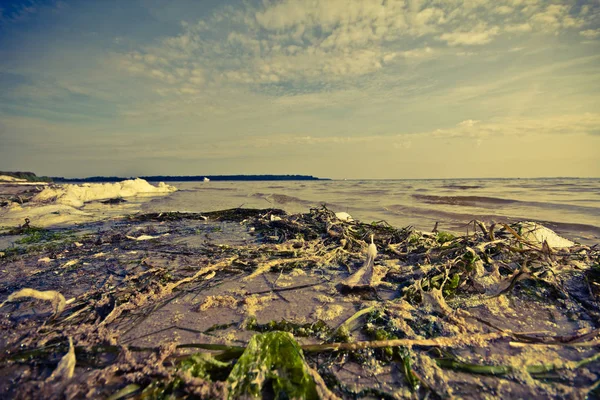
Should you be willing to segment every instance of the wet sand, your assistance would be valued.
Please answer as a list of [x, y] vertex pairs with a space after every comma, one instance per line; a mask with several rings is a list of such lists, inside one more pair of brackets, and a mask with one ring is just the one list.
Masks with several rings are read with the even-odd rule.
[[[306, 362], [322, 377], [330, 391], [338, 397], [417, 398], [557, 397], [586, 398], [600, 375], [600, 362], [593, 359], [598, 353], [599, 292], [598, 251], [585, 246], [555, 250], [524, 244], [508, 230], [497, 226], [494, 239], [480, 231], [461, 238], [378, 225], [340, 222], [326, 209], [290, 216], [278, 210], [239, 210], [217, 213], [158, 213], [34, 232], [2, 229], [1, 244], [10, 243], [0, 258], [0, 301], [22, 288], [59, 291], [67, 300], [66, 309], [54, 317], [50, 303], [25, 299], [5, 304], [2, 308], [0, 342], [0, 395], [4, 398], [107, 397], [132, 384], [139, 385], [133, 396], [139, 396], [145, 388], [173, 380], [181, 357], [200, 351], [197, 346], [244, 347], [256, 332], [284, 329], [291, 332], [305, 350]], [[375, 264], [379, 278], [366, 290], [342, 291], [339, 284], [362, 266], [371, 232], [379, 251]], [[418, 341], [452, 339], [453, 345], [411, 345], [343, 351], [311, 350], [306, 346], [340, 341], [349, 343], [396, 339]], [[208, 381], [195, 378], [173, 392], [179, 396], [204, 393], [208, 399], [225, 395], [223, 378]], [[47, 380], [68, 347], [68, 337], [73, 338], [77, 363], [72, 378], [55, 383]], [[360, 310], [371, 310], [353, 321], [346, 321]], [[473, 338], [497, 335], [473, 344]], [[217, 356], [224, 350], [201, 350]]]

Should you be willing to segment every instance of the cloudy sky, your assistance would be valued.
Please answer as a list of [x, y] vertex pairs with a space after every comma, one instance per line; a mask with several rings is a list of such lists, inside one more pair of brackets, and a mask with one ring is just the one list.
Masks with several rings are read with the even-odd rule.
[[600, 176], [600, 1], [492, 0], [290, 0], [279, 1], [169, 0], [26, 0], [0, 2], [0, 170], [29, 170], [41, 175], [76, 177], [98, 175], [308, 174], [336, 178], [399, 178]]

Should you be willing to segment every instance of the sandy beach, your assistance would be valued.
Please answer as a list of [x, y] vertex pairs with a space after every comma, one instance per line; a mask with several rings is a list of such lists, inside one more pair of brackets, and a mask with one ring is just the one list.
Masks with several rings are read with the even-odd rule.
[[[2, 317], [0, 368], [3, 376], [0, 391], [5, 398], [45, 397], [146, 398], [172, 394], [179, 397], [222, 398], [257, 392], [270, 399], [284, 386], [269, 386], [270, 378], [289, 377], [280, 384], [309, 398], [348, 398], [363, 397], [406, 398], [411, 396], [481, 398], [482, 394], [503, 397], [585, 397], [594, 390], [599, 369], [597, 347], [599, 304], [598, 248], [575, 243], [533, 223], [497, 224], [476, 221], [465, 236], [351, 220], [322, 206], [294, 214], [273, 208], [257, 209], [239, 208], [208, 212], [140, 212], [125, 217], [95, 211], [165, 199], [177, 192], [163, 185], [150, 189], [140, 182], [129, 187], [147, 188], [143, 198], [124, 191], [116, 193], [125, 203], [106, 202], [116, 194], [105, 187], [52, 188], [54, 196], [29, 193], [23, 203], [3, 206], [3, 210], [19, 207], [27, 212], [46, 207], [70, 207], [84, 214], [50, 211], [47, 222], [58, 215], [63, 219], [44, 227], [2, 219], [0, 237], [0, 258]], [[378, 252], [372, 265], [365, 262], [371, 234]], [[266, 355], [269, 346], [290, 350], [294, 356]], [[55, 371], [70, 362], [69, 379]], [[78, 208], [74, 192], [85, 207]]]

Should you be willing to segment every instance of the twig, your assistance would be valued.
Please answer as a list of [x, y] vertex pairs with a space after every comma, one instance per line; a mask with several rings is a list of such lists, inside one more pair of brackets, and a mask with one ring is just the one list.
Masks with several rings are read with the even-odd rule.
[[271, 283], [265, 274], [263, 274], [263, 278], [267, 283], [271, 290], [271, 292], [275, 293], [275, 295], [284, 301], [288, 303], [290, 303], [290, 301], [283, 296], [279, 291], [277, 291], [272, 282]]
[[376, 307], [378, 306], [372, 306], [360, 310], [344, 321], [335, 329], [334, 330], [331, 336], [331, 337], [335, 337], [339, 330], [343, 328], [347, 328], [349, 324], [353, 322], [362, 316], [371, 312], [378, 308]]
[[316, 345], [305, 345], [301, 346], [303, 351], [310, 352], [338, 351], [343, 350], [348, 350], [352, 351], [370, 348], [376, 348], [402, 346], [444, 347], [453, 347], [462, 345], [481, 346], [485, 346], [488, 342], [512, 336], [506, 333], [488, 333], [486, 334], [473, 334], [450, 337], [442, 337], [431, 339], [401, 339], [370, 341], [363, 341], [351, 343], [336, 343]]

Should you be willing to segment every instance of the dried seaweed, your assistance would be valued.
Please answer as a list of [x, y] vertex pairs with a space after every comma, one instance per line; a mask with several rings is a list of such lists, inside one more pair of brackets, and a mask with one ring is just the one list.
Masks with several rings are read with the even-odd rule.
[[0, 304], [0, 307], [4, 306], [5, 303], [13, 301], [20, 298], [33, 298], [37, 299], [51, 302], [53, 309], [53, 317], [56, 317], [61, 314], [64, 309], [66, 305], [66, 301], [63, 295], [56, 291], [39, 291], [34, 289], [28, 288], [24, 288], [8, 296], [6, 300]]
[[[92, 226], [61, 238], [4, 251], [1, 268], [7, 271], [0, 295], [6, 296], [0, 367], [8, 371], [28, 369], [30, 374], [14, 374], [5, 397], [24, 397], [38, 389], [57, 364], [57, 357], [77, 353], [77, 364], [69, 364], [73, 375], [69, 394], [76, 397], [149, 398], [220, 398], [228, 395], [310, 397], [468, 397], [486, 379], [484, 396], [523, 393], [523, 397], [578, 397], [597, 391], [599, 332], [600, 254], [597, 248], [579, 245], [560, 249], [532, 241], [525, 224], [497, 225], [474, 220], [469, 234], [460, 236], [437, 230], [431, 233], [393, 227], [382, 221], [369, 223], [339, 218], [325, 206], [291, 216], [280, 210], [234, 209], [211, 213], [161, 213], [137, 215], [113, 223], [108, 229]], [[316, 311], [292, 320], [284, 315], [261, 321], [261, 313], [248, 313], [247, 300], [264, 296], [266, 310], [279, 303], [290, 309], [300, 296], [314, 296], [345, 310], [332, 322], [320, 320]], [[20, 297], [32, 297], [53, 302], [53, 319], [42, 318], [35, 312], [24, 313]], [[227, 307], [217, 302], [203, 308], [213, 293], [232, 299]], [[377, 299], [343, 287], [373, 289]], [[524, 322], [525, 307], [541, 315]], [[178, 307], [186, 307], [183, 317], [168, 314]], [[209, 323], [201, 328], [194, 321], [207, 317]], [[216, 318], [227, 311], [233, 313], [232, 319]], [[350, 271], [361, 271], [361, 279], [352, 278]], [[67, 348], [67, 337], [78, 345]], [[377, 247], [376, 258], [368, 247]], [[112, 382], [106, 388], [96, 382]], [[231, 281], [240, 287], [231, 290]]]
[[47, 380], [48, 382], [55, 381], [66, 380], [72, 378], [74, 373], [76, 362], [75, 352], [72, 339], [73, 338], [69, 337], [69, 348], [67, 353], [63, 356], [55, 369]]

